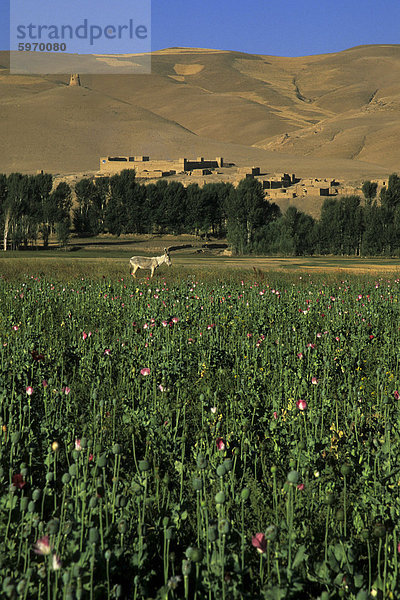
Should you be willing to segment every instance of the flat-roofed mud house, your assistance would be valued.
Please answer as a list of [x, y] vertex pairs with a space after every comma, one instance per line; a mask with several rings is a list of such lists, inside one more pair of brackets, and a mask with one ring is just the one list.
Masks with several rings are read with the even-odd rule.
[[217, 157], [213, 160], [207, 160], [202, 157], [198, 157], [194, 160], [183, 158], [179, 158], [174, 160], [152, 159], [148, 156], [109, 156], [100, 158], [100, 175], [111, 175], [119, 173], [125, 169], [135, 169], [137, 178], [155, 178], [182, 173], [189, 173], [200, 169], [203, 175], [208, 171], [223, 167], [224, 163], [222, 157]]

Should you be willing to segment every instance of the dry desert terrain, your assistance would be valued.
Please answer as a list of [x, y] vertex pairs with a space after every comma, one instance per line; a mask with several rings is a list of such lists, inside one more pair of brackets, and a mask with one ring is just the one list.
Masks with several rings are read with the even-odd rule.
[[[201, 49], [175, 48], [154, 52], [152, 56], [152, 73], [148, 75], [81, 75], [81, 87], [68, 87], [69, 75], [14, 75], [9, 72], [9, 55], [0, 52], [0, 172], [34, 172], [39, 169], [61, 175], [98, 171], [100, 155], [143, 154], [156, 158], [220, 156], [239, 165], [259, 165], [268, 172], [284, 171], [295, 172], [303, 177], [336, 177], [351, 181], [382, 177], [400, 169], [400, 45], [375, 45], [352, 48], [338, 53], [297, 58], [290, 58]], [[108, 60], [135, 60], [134, 56], [116, 57]]]

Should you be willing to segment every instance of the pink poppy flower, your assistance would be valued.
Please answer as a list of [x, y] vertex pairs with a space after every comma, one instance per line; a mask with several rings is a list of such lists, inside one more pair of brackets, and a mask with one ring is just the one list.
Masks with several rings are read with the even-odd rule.
[[398, 400], [400, 399], [400, 394], [396, 389], [394, 392], [394, 397], [397, 401]]
[[163, 320], [161, 323], [163, 327], [167, 327], [168, 324], [166, 320]]
[[297, 485], [297, 489], [300, 491], [303, 491], [305, 486], [304, 483], [299, 484]]
[[62, 392], [66, 395], [68, 395], [70, 392], [71, 391], [69, 387], [67, 386], [66, 386], [62, 388]]
[[275, 412], [274, 410], [273, 415], [274, 419], [276, 420], [278, 417], [276, 410]]
[[150, 375], [150, 368], [142, 368], [140, 372], [143, 376], [147, 376]]
[[39, 539], [38, 539], [34, 546], [34, 551], [36, 554], [43, 555], [49, 555], [51, 552], [51, 548], [49, 540], [49, 536], [45, 536]]
[[23, 478], [22, 474], [16, 474], [12, 476], [12, 484], [15, 488], [20, 489], [22, 489], [26, 484], [26, 483]]
[[174, 324], [178, 323], [179, 319], [178, 317], [174, 317], [173, 316], [172, 321]]
[[85, 340], [86, 340], [88, 336], [86, 332], [83, 332], [82, 336], [84, 341]]
[[311, 382], [313, 385], [317, 385], [318, 383], [318, 381], [317, 377], [312, 377]]
[[19, 328], [18, 325], [14, 325], [13, 328], [14, 331], [18, 331]]
[[33, 394], [33, 390], [34, 391], [32, 386], [27, 386], [26, 389], [26, 393], [29, 397], [30, 396]]
[[307, 406], [307, 402], [304, 400], [303, 399], [299, 399], [296, 403], [297, 408], [301, 411], [302, 411], [306, 410]]
[[216, 446], [218, 451], [222, 451], [225, 450], [225, 444], [224, 440], [220, 437], [219, 436], [216, 440]]
[[48, 387], [48, 383], [47, 380], [43, 380], [42, 383], [42, 384], [44, 388]]
[[303, 357], [303, 353], [302, 352], [298, 352], [300, 353], [297, 353], [297, 357], [300, 359], [304, 358]]
[[267, 541], [265, 537], [264, 533], [256, 533], [256, 535], [252, 537], [252, 544], [257, 550], [260, 554], [264, 554], [266, 552], [267, 546]]
[[80, 451], [82, 449], [81, 446], [81, 439], [76, 438], [75, 441], [75, 450]]

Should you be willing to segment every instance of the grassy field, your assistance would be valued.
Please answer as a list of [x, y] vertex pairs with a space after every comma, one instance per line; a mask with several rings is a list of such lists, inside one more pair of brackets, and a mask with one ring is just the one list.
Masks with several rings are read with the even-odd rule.
[[83, 251], [79, 259], [66, 255], [38, 259], [27, 254], [2, 258], [0, 289], [0, 539], [0, 584], [4, 597], [43, 600], [145, 599], [164, 600], [285, 600], [367, 600], [371, 597], [395, 599], [399, 581], [400, 363], [398, 359], [400, 295], [399, 280], [376, 274], [380, 262], [368, 263], [369, 273], [354, 276], [342, 267], [355, 261], [258, 259], [265, 271], [253, 273], [251, 260], [180, 256], [172, 268], [161, 268], [156, 278], [128, 279], [126, 258], [85, 258]]
[[[172, 267], [167, 267], [163, 264], [155, 274], [156, 279], [165, 276], [174, 281], [188, 277], [225, 278], [265, 279], [274, 274], [290, 274], [296, 277], [309, 274], [326, 275], [330, 280], [343, 274], [364, 275], [385, 275], [395, 277], [400, 270], [400, 259], [377, 258], [371, 259], [332, 257], [299, 257], [295, 258], [277, 257], [232, 257], [207, 254], [196, 254], [194, 250], [172, 253]], [[152, 255], [151, 252], [130, 246], [129, 248], [120, 247], [108, 248], [107, 251], [89, 246], [73, 252], [63, 252], [54, 250], [44, 251], [7, 252], [0, 255], [0, 275], [8, 280], [32, 273], [61, 280], [83, 277], [129, 278], [129, 258], [133, 255]], [[148, 277], [149, 271], [138, 271], [136, 277], [140, 279]], [[156, 252], [163, 252], [155, 247]]]

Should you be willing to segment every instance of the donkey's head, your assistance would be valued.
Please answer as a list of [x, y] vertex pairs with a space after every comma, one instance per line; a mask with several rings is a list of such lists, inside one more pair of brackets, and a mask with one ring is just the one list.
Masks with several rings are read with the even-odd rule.
[[169, 266], [172, 264], [169, 252], [167, 248], [164, 248], [165, 263]]

